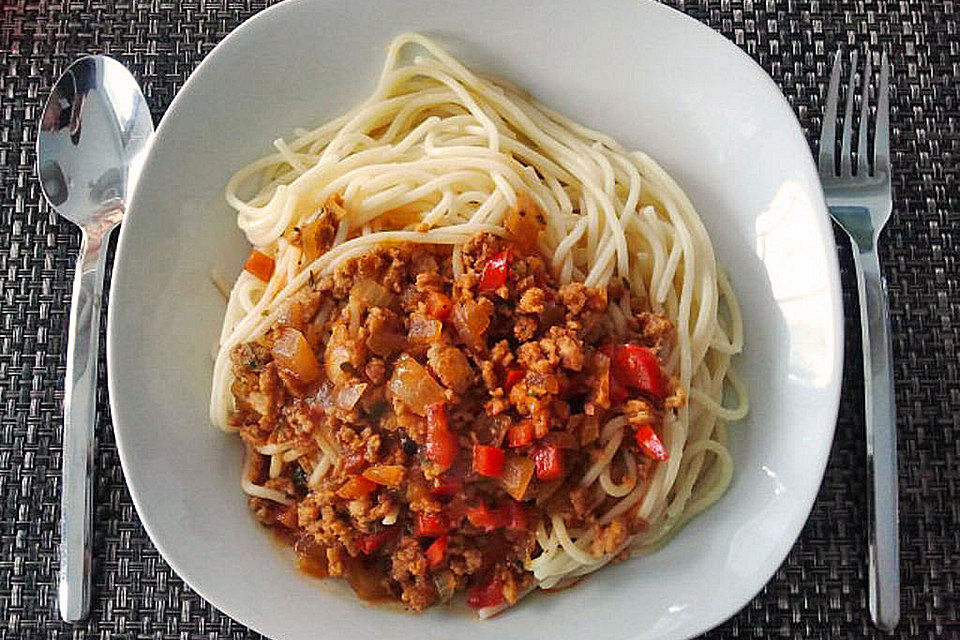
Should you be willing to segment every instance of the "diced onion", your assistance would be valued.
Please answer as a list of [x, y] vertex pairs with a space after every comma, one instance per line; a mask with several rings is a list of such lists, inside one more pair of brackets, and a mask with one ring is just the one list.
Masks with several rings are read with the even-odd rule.
[[453, 597], [456, 587], [456, 580], [450, 569], [446, 569], [435, 574], [433, 578], [437, 593], [439, 602], [447, 602]]
[[370, 351], [379, 356], [385, 357], [404, 348], [406, 340], [405, 336], [388, 330], [372, 332], [367, 339], [366, 344]]
[[320, 375], [320, 368], [312, 349], [302, 333], [290, 327], [284, 329], [272, 347], [272, 354], [278, 365], [289, 371], [300, 381], [306, 383], [314, 382]]
[[392, 302], [392, 297], [388, 290], [376, 281], [369, 279], [358, 281], [352, 288], [350, 294], [350, 304], [356, 305], [359, 311], [363, 311], [376, 306], [387, 306]]
[[514, 455], [511, 455], [506, 458], [500, 478], [500, 481], [505, 491], [509, 494], [516, 500], [522, 500], [534, 472], [534, 462], [527, 457]]
[[336, 384], [345, 384], [351, 377], [350, 372], [353, 366], [354, 353], [350, 346], [350, 339], [345, 327], [338, 327], [331, 336], [325, 350], [324, 361], [325, 370], [328, 378]]
[[491, 308], [482, 305], [472, 300], [468, 300], [464, 302], [456, 304], [453, 311], [453, 323], [461, 337], [469, 344], [475, 346], [479, 344], [490, 323]]
[[343, 388], [337, 393], [336, 403], [337, 407], [343, 410], [348, 411], [352, 409], [360, 399], [367, 387], [367, 383], [354, 383]]
[[427, 343], [439, 341], [442, 331], [442, 323], [438, 320], [426, 317], [415, 313], [411, 318], [411, 321], [408, 333], [408, 338], [414, 342]]
[[360, 314], [372, 307], [388, 306], [392, 300], [392, 296], [387, 289], [377, 282], [371, 279], [359, 280], [352, 288], [349, 297], [348, 309], [352, 326], [357, 327], [360, 321]]
[[334, 396], [334, 388], [329, 382], [325, 382], [320, 385], [315, 396], [316, 403], [324, 413], [329, 413], [333, 411], [335, 407]]
[[389, 391], [404, 403], [410, 410], [419, 415], [425, 416], [427, 406], [445, 401], [443, 389], [422, 365], [409, 355], [405, 353], [398, 358], [388, 384]]

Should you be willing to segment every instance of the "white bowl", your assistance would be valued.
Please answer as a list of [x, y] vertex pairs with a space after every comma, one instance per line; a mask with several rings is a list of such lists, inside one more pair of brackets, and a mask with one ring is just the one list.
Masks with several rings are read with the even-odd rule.
[[[834, 242], [814, 164], [793, 112], [771, 79], [737, 47], [698, 22], [653, 2], [405, 2], [292, 0], [264, 11], [230, 34], [194, 72], [163, 117], [122, 228], [111, 295], [108, 343], [110, 398], [121, 461], [137, 510], [152, 540], [170, 565], [193, 589], [231, 617], [270, 637], [289, 640], [407, 638], [675, 639], [696, 635], [728, 618], [758, 592], [782, 562], [805, 521], [821, 480], [837, 415], [842, 355], [842, 316]], [[240, 489], [241, 449], [238, 440], [209, 426], [210, 350], [219, 334], [224, 304], [208, 278], [212, 270], [234, 278], [249, 248], [221, 194], [233, 171], [270, 150], [270, 142], [300, 126], [320, 123], [359, 101], [371, 91], [389, 39], [406, 29], [430, 33], [473, 68], [498, 74], [528, 89], [542, 101], [659, 159], [685, 189], [702, 215], [743, 305], [747, 348], [737, 364], [753, 400], [749, 418], [730, 429], [737, 472], [727, 495], [654, 555], [611, 566], [564, 593], [532, 597], [497, 619], [480, 623], [461, 613], [438, 608], [420, 616], [360, 602], [339, 581], [314, 579], [299, 573], [291, 556], [252, 520]]]

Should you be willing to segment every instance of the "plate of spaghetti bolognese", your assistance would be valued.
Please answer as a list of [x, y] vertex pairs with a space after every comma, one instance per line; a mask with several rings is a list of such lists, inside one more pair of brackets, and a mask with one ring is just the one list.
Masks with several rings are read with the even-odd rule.
[[272, 638], [377, 638], [388, 624], [393, 637], [535, 637], [678, 638], [693, 636], [731, 616], [768, 581], [798, 535], [823, 475], [839, 398], [842, 322], [835, 250], [814, 165], [797, 121], [776, 86], [750, 59], [705, 26], [658, 4], [529, 4], [385, 3], [367, 12], [315, 0], [294, 0], [262, 12], [229, 35], [192, 74], [162, 120], [120, 236], [109, 314], [108, 345], [110, 395], [120, 457], [139, 515], [164, 558], [190, 586], [229, 615]]

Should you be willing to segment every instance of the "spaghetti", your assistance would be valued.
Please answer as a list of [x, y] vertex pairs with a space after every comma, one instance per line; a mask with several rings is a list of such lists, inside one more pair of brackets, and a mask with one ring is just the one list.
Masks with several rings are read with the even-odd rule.
[[[599, 426], [597, 456], [572, 483], [601, 498], [593, 527], [570, 528], [558, 512], [539, 521], [531, 535], [535, 546], [524, 566], [540, 589], [562, 586], [599, 568], [629, 548], [644, 553], [658, 548], [681, 526], [720, 498], [730, 482], [734, 465], [726, 445], [726, 423], [742, 419], [749, 408], [745, 390], [730, 367], [730, 359], [744, 347], [740, 314], [731, 286], [719, 269], [709, 237], [688, 197], [654, 160], [535, 102], [518, 89], [477, 76], [426, 37], [405, 33], [393, 41], [374, 93], [356, 108], [316, 129], [296, 132], [296, 140], [275, 142], [276, 152], [241, 169], [227, 185], [226, 197], [250, 243], [273, 263], [270, 273], [242, 272], [231, 290], [215, 363], [210, 408], [211, 422], [226, 430], [237, 431], [237, 381], [231, 354], [256, 341], [272, 342], [301, 292], [375, 251], [402, 246], [435, 247], [455, 280], [481, 267], [465, 248], [479, 234], [510, 243], [510, 215], [525, 208], [539, 212], [543, 222], [531, 251], [544, 257], [558, 288], [576, 281], [592, 289], [624, 288], [623, 295], [612, 295], [607, 314], [612, 328], [626, 330], [640, 309], [671, 322], [676, 338], [657, 343], [657, 356], [683, 401], [663, 413], [657, 428], [665, 453], [661, 462], [648, 465], [636, 451], [628, 418], [618, 414]], [[329, 436], [316, 435], [310, 445], [295, 437], [255, 444], [249, 453], [269, 466], [256, 483], [249, 459], [242, 486], [249, 495], [284, 506], [297, 501], [270, 481], [290, 465], [299, 465], [311, 490], [343, 465], [343, 454]], [[645, 524], [600, 556], [591, 552], [601, 527], [623, 517]], [[306, 245], [301, 233], [325, 215], [332, 229], [322, 252]], [[323, 327], [342, 310], [331, 301], [318, 303], [312, 323]], [[398, 513], [387, 513], [382, 522], [388, 526], [397, 522]], [[490, 615], [504, 604], [480, 607], [481, 615]], [[536, 503], [547, 503], [551, 496], [540, 494]]]

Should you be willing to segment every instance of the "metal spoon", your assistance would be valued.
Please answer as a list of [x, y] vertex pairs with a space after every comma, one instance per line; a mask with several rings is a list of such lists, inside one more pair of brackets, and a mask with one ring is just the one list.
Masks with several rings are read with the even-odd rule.
[[68, 339], [64, 404], [58, 595], [60, 614], [65, 621], [75, 622], [85, 619], [90, 607], [92, 541], [91, 516], [98, 347], [105, 250], [110, 231], [122, 220], [127, 195], [138, 175], [154, 130], [149, 109], [137, 82], [120, 62], [105, 56], [86, 56], [73, 63], [57, 81], [42, 112], [37, 143], [37, 168], [44, 196], [59, 214], [82, 228], [82, 242], [75, 272]]

